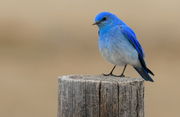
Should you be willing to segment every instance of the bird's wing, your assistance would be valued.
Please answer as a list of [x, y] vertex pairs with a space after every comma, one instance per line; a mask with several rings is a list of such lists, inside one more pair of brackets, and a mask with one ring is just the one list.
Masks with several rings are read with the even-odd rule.
[[136, 50], [140, 56], [141, 57], [143, 58], [144, 57], [144, 53], [142, 48], [140, 44], [137, 39], [136, 35], [132, 29], [125, 25], [121, 25], [121, 31], [123, 34], [133, 46]]
[[133, 46], [136, 50], [138, 53], [139, 60], [143, 68], [149, 73], [153, 75], [154, 75], [153, 72], [146, 67], [146, 64], [144, 60], [144, 53], [143, 49], [138, 41], [136, 36], [132, 29], [130, 28], [126, 25], [121, 25], [121, 31], [123, 34]]

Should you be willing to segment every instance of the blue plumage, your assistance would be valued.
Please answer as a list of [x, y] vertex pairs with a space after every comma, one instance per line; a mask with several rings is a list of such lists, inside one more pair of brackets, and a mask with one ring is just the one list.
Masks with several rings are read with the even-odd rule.
[[144, 60], [144, 53], [143, 49], [137, 39], [136, 35], [132, 29], [128, 26], [121, 20], [115, 15], [111, 13], [107, 12], [103, 12], [99, 14], [98, 14], [95, 19], [95, 23], [94, 24], [98, 25], [99, 29], [98, 34], [99, 32], [99, 49], [102, 55], [106, 60], [115, 65], [111, 72], [108, 74], [105, 75], [113, 75], [112, 73], [116, 65], [121, 66], [125, 66], [123, 71], [121, 75], [119, 76], [124, 76], [124, 72], [128, 64], [134, 67], [139, 74], [146, 80], [150, 81], [154, 81], [153, 80], [148, 73], [154, 75], [147, 67]]
[[132, 29], [125, 25], [120, 26], [122, 27], [121, 30], [122, 32], [129, 41], [137, 51], [140, 56], [143, 57], [144, 57], [144, 53], [142, 48], [137, 39], [135, 34]]

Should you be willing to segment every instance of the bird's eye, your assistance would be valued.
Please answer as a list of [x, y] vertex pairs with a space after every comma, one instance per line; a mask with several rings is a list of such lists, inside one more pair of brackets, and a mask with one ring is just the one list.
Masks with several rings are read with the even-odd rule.
[[104, 21], [108, 19], [105, 17], [101, 20]]

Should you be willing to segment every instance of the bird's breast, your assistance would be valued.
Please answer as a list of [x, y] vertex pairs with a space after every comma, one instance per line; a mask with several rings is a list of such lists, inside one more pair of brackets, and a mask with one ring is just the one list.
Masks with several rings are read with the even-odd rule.
[[113, 33], [109, 33], [107, 32], [99, 37], [99, 48], [100, 52], [105, 59], [111, 63], [117, 65], [121, 66], [127, 64], [129, 64], [134, 65], [138, 63], [138, 55], [136, 51], [133, 46], [129, 43], [127, 39], [125, 39], [124, 35], [119, 32], [118, 35], [114, 32]]

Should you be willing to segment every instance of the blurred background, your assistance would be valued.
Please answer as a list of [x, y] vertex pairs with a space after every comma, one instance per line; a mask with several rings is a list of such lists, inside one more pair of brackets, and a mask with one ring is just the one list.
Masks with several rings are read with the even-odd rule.
[[[69, 74], [96, 74], [107, 73], [111, 70], [112, 66], [102, 58], [98, 51], [97, 38], [97, 27], [92, 25], [95, 15], [103, 11], [108, 11], [116, 14], [130, 26], [134, 29], [146, 53], [146, 61], [149, 67], [155, 74], [154, 83], [145, 82], [145, 113], [146, 117], [179, 117], [180, 105], [180, 80], [179, 76], [180, 56], [179, 52], [180, 50], [180, 0], [137, 0], [139, 1], [125, 0], [121, 1], [117, 0], [112, 1], [108, 0], [91, 0], [87, 1], [83, 0], [70, 1], [66, 0], [2, 0], [0, 3], [0, 93], [0, 117], [55, 117], [57, 114], [57, 78], [62, 75]], [[129, 66], [125, 74], [132, 77], [138, 77], [140, 76]], [[116, 71], [117, 75], [121, 73], [122, 68], [118, 68]]]

